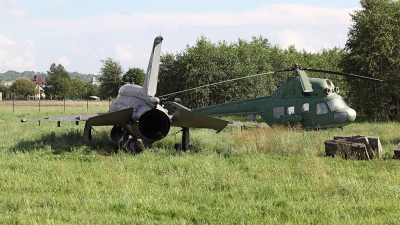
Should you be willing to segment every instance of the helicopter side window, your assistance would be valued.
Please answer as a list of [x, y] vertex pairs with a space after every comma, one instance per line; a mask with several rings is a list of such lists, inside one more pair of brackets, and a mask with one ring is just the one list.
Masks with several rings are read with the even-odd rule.
[[324, 114], [328, 113], [328, 109], [325, 103], [319, 103], [318, 105], [317, 103], [316, 109], [316, 113], [319, 114]]
[[302, 113], [304, 114], [308, 114], [309, 112], [309, 103], [304, 103], [302, 106]]
[[295, 114], [295, 110], [294, 106], [289, 106], [287, 109], [287, 113], [288, 115], [292, 115]]
[[273, 108], [273, 115], [276, 119], [277, 118], [281, 116], [284, 115], [284, 107], [282, 106], [278, 107]]

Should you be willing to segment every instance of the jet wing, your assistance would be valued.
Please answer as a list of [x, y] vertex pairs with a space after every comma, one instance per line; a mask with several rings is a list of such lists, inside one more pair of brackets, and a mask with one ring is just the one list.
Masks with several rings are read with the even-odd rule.
[[96, 116], [92, 117], [87, 120], [87, 126], [97, 126], [118, 125], [129, 125], [132, 119], [133, 107], [129, 108], [128, 108], [116, 111], [106, 113]]
[[43, 118], [29, 119], [21, 118], [21, 122], [45, 122], [58, 121], [56, 122], [65, 121], [76, 121], [74, 122], [87, 121], [87, 126], [95, 126], [118, 125], [129, 125], [133, 112], [133, 108], [127, 108], [120, 110], [106, 113], [102, 114], [93, 114], [75, 115], [67, 116], [53, 117]]
[[43, 118], [27, 119], [23, 118], [22, 117], [21, 122], [46, 122], [63, 121], [73, 121], [77, 122], [82, 121], [87, 121], [89, 118], [100, 115], [102, 114], [85, 114], [83, 115], [73, 115], [69, 116], [51, 117]]
[[223, 120], [208, 116], [200, 114], [185, 110], [178, 109], [177, 108], [171, 118], [172, 122], [171, 126], [185, 127], [204, 128], [208, 128], [216, 130], [219, 132], [227, 126], [228, 122], [228, 121]]

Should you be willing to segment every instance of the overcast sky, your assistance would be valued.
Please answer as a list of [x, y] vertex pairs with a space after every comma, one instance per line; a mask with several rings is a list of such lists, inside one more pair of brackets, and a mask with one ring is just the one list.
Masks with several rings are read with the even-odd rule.
[[147, 68], [151, 48], [155, 37], [161, 34], [164, 39], [161, 52], [177, 53], [184, 50], [186, 46], [195, 44], [197, 39], [203, 35], [214, 43], [223, 40], [233, 42], [239, 39], [251, 40], [253, 36], [262, 36], [268, 39], [272, 45], [277, 44], [285, 48], [292, 44], [299, 50], [303, 49], [310, 52], [317, 52], [324, 48], [344, 47], [347, 39], [347, 33], [351, 23], [350, 14], [361, 7], [358, 0], [305, 0], [301, 1], [285, 0], [205, 0], [198, 1], [180, 0], [149, 1], [118, 0], [0, 0], [0, 52], [1, 72], [12, 70], [22, 72], [26, 70], [46, 73], [52, 63], [62, 64], [67, 71], [74, 72], [97, 74], [102, 65], [100, 61], [109, 57], [119, 61], [125, 71], [132, 67]]

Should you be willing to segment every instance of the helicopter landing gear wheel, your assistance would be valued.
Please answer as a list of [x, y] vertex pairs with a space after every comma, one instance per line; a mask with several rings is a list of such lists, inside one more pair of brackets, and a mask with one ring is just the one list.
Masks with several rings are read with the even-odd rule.
[[129, 151], [133, 153], [139, 153], [143, 151], [145, 147], [144, 146], [142, 142], [141, 142], [136, 138], [132, 138], [130, 139], [126, 142], [126, 146], [128, 150]]
[[127, 142], [128, 138], [128, 134], [127, 133], [122, 127], [118, 125], [114, 125], [112, 129], [110, 134], [110, 138], [114, 141], [122, 145], [123, 145]]

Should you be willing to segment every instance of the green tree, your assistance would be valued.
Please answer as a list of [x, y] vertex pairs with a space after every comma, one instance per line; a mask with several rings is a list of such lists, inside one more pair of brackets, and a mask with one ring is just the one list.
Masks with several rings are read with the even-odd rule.
[[110, 58], [105, 59], [107, 60], [100, 60], [103, 64], [100, 70], [100, 74], [101, 76], [99, 80], [101, 81], [100, 88], [100, 95], [103, 99], [106, 98], [114, 98], [117, 96], [119, 88], [123, 85], [122, 76], [121, 76], [123, 72], [122, 68], [119, 62], [114, 60]]
[[46, 94], [51, 96], [55, 98], [64, 98], [64, 99], [70, 94], [72, 89], [72, 85], [71, 80], [68, 73], [65, 69], [61, 64], [56, 65], [54, 62], [50, 67], [50, 71], [47, 71], [49, 77], [46, 81], [47, 84], [44, 90]]
[[3, 84], [5, 83], [2, 82], [2, 80], [0, 80], [0, 92], [2, 93], [2, 97], [3, 99], [7, 99], [9, 96], [9, 88]]
[[85, 94], [85, 98], [89, 98], [89, 96], [99, 96], [100, 92], [99, 90], [100, 90], [99, 86], [91, 83], [85, 83], [85, 90], [86, 90]]
[[85, 98], [86, 91], [85, 88], [85, 84], [83, 80], [79, 77], [75, 77], [72, 82], [73, 88], [73, 95], [76, 95], [79, 99]]
[[[195, 45], [191, 47], [188, 46], [185, 51], [175, 54], [166, 54], [161, 57], [161, 61], [159, 79], [159, 94], [166, 94], [184, 89], [192, 88], [208, 84], [265, 72], [270, 71], [271, 67], [268, 60], [268, 51], [272, 48], [267, 39], [261, 38], [255, 38], [250, 42], [240, 39], [235, 43], [229, 43], [222, 41], [214, 44], [204, 37], [200, 37], [197, 41]], [[232, 82], [224, 83], [217, 86], [211, 86], [180, 94], [178, 95], [184, 100], [184, 104], [190, 107], [197, 107], [256, 97], [268, 94], [277, 87], [269, 82], [276, 79], [271, 76], [268, 77], [264, 76]]]
[[350, 28], [346, 45], [347, 54], [342, 63], [344, 71], [382, 79], [385, 81], [380, 83], [353, 79], [348, 79], [350, 87], [349, 97], [356, 110], [367, 115], [380, 116], [386, 119], [393, 118], [395, 114], [400, 115], [400, 75], [398, 72], [400, 68], [400, 29], [400, 2], [391, 0], [361, 0], [360, 2], [362, 9], [356, 11], [351, 15], [353, 24]]
[[143, 86], [145, 77], [146, 75], [143, 69], [137, 68], [129, 68], [129, 70], [123, 75], [122, 79], [124, 83], [136, 84], [142, 86]]
[[10, 95], [9, 94], [9, 88], [3, 85], [0, 86], [0, 91], [2, 94], [3, 101], [4, 100], [9, 99]]
[[10, 88], [10, 90], [14, 93], [18, 95], [21, 95], [25, 97], [32, 96], [36, 94], [36, 87], [35, 83], [30, 80], [26, 78], [18, 78], [18, 79], [14, 81]]

